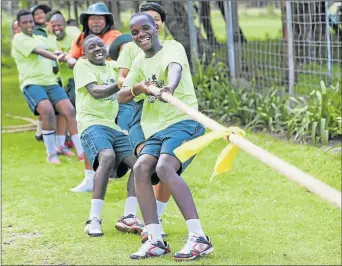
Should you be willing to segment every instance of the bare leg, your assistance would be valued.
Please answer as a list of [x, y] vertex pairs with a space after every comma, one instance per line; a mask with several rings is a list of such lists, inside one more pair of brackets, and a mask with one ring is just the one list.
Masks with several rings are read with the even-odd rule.
[[161, 180], [169, 189], [185, 220], [194, 219], [198, 219], [198, 215], [196, 207], [191, 193], [187, 185], [183, 179], [176, 173], [180, 167], [180, 162], [174, 157], [170, 155], [166, 154], [161, 154], [156, 167], [156, 171], [158, 176]]

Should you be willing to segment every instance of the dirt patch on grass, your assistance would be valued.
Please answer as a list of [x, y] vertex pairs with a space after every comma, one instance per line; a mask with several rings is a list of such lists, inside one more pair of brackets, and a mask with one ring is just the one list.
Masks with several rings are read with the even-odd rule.
[[41, 236], [41, 234], [36, 232], [37, 233], [15, 233], [9, 232], [9, 237], [2, 243], [5, 245], [11, 245], [15, 244], [18, 240], [20, 241], [24, 239], [33, 239]]

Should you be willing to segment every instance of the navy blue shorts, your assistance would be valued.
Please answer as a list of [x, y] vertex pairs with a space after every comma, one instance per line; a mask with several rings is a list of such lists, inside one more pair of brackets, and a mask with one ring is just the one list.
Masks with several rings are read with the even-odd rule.
[[116, 124], [123, 130], [129, 131], [129, 125], [130, 125], [132, 120], [135, 107], [135, 103], [136, 102], [132, 101], [125, 104], [119, 104], [119, 109], [118, 114], [116, 118]]
[[[185, 142], [196, 138], [203, 135], [205, 132], [203, 125], [193, 120], [185, 120], [174, 124], [156, 133], [146, 140], [145, 144], [141, 151], [139, 156], [144, 154], [148, 154], [153, 156], [159, 158], [160, 154], [168, 154], [176, 158], [177, 158], [173, 151], [180, 146]], [[194, 156], [182, 164], [181, 165], [177, 172], [180, 176], [184, 172], [187, 167], [191, 162], [195, 156]], [[158, 184], [160, 180], [155, 173], [151, 176], [152, 185]]]
[[98, 167], [98, 155], [102, 150], [107, 149], [113, 149], [115, 153], [116, 157], [115, 169], [117, 178], [123, 177], [128, 171], [129, 167], [122, 162], [126, 157], [133, 156], [132, 148], [129, 141], [128, 136], [121, 132], [109, 127], [101, 125], [93, 125], [84, 130], [81, 135], [81, 143], [84, 149], [87, 158], [95, 171]]
[[36, 109], [37, 109], [38, 103], [43, 100], [48, 99], [52, 104], [54, 106], [60, 101], [65, 99], [69, 99], [64, 89], [59, 85], [42, 86], [40, 85], [29, 85], [25, 87], [24, 86], [23, 93], [25, 98], [28, 104], [30, 109], [35, 115], [39, 115], [39, 114]]
[[130, 122], [128, 133], [129, 131], [129, 138], [135, 155], [137, 155], [136, 150], [137, 148], [140, 144], [145, 142], [145, 137], [142, 128], [140, 124], [143, 105], [144, 100], [140, 100], [140, 101], [135, 103], [133, 117], [131, 123]]

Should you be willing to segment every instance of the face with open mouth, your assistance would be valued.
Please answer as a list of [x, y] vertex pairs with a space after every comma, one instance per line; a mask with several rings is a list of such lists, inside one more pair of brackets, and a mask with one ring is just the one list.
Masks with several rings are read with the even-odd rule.
[[64, 19], [61, 15], [57, 14], [53, 16], [50, 21], [51, 25], [51, 29], [53, 33], [57, 38], [59, 41], [59, 39], [63, 39], [65, 33], [64, 28], [65, 30], [65, 23]]
[[141, 48], [142, 50], [147, 51], [153, 48], [155, 40], [156, 32], [157, 34], [156, 27], [154, 21], [152, 17], [148, 15], [146, 16], [141, 15], [136, 17], [135, 17], [131, 20], [130, 24], [130, 28], [133, 39], [137, 46]]
[[104, 65], [107, 57], [107, 52], [103, 40], [98, 37], [94, 35], [90, 36], [92, 37], [88, 37], [84, 40], [83, 44], [83, 48], [85, 55], [92, 64], [99, 65]]

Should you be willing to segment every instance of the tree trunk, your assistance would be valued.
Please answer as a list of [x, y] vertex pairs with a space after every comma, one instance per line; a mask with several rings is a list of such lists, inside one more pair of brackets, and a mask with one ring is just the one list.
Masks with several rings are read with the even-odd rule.
[[74, 12], [75, 18], [77, 21], [79, 17], [78, 14], [78, 1], [74, 1]]
[[72, 19], [71, 18], [71, 6], [70, 1], [67, 1], [66, 4], [67, 4], [68, 16], [68, 20]]
[[212, 44], [217, 45], [218, 43], [216, 38], [212, 27], [210, 14], [211, 12], [210, 2], [208, 1], [201, 1], [200, 4], [199, 10], [200, 22], [202, 23], [207, 36], [207, 40]]
[[134, 1], [133, 4], [133, 8], [135, 13], [138, 13], [139, 12], [140, 2], [138, 1]]
[[107, 5], [110, 12], [113, 13], [114, 21], [114, 28], [119, 29], [121, 28], [120, 11], [120, 1], [113, 0], [111, 1], [107, 1]]
[[[190, 41], [188, 21], [188, 15], [183, 3], [178, 1], [170, 2], [172, 1], [164, 1], [160, 2], [164, 7], [167, 10], [168, 14], [165, 24], [175, 40], [179, 41], [184, 47], [190, 63], [191, 61], [191, 54]], [[196, 27], [197, 34], [199, 55], [206, 54], [209, 61], [212, 55], [212, 50], [207, 40], [202, 36], [198, 27]]]

